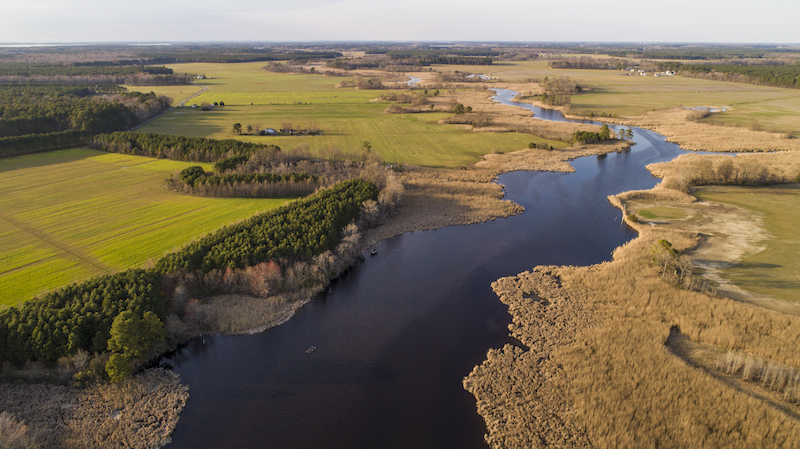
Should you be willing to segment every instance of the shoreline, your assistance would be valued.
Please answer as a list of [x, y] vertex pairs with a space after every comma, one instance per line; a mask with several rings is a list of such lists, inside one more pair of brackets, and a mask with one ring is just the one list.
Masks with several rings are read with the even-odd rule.
[[[608, 198], [612, 204], [622, 210], [626, 223], [637, 231], [637, 237], [614, 251], [612, 261], [584, 267], [537, 267], [517, 275], [500, 279], [491, 285], [502, 302], [508, 305], [513, 322], [509, 332], [529, 349], [508, 346], [488, 351], [487, 358], [464, 379], [464, 388], [476, 397], [477, 408], [487, 425], [486, 441], [492, 448], [566, 446], [647, 446], [670, 440], [675, 446], [691, 446], [700, 441], [712, 446], [745, 446], [753, 444], [765, 447], [800, 444], [797, 414], [776, 409], [771, 402], [753, 395], [749, 390], [694, 368], [690, 359], [682, 358], [666, 345], [675, 328], [695, 344], [757, 355], [790, 367], [800, 365], [800, 357], [792, 350], [799, 332], [800, 318], [747, 304], [674, 287], [665, 281], [650, 261], [650, 249], [659, 239], [666, 238], [679, 250], [695, 248], [701, 243], [693, 232], [649, 226], [629, 220], [623, 198], [635, 193], [667, 198], [672, 201], [687, 202], [689, 195], [658, 186], [649, 190], [619, 193]], [[760, 419], [769, 419], [775, 432], [761, 440]], [[728, 431], [732, 426], [746, 429], [733, 435]]]

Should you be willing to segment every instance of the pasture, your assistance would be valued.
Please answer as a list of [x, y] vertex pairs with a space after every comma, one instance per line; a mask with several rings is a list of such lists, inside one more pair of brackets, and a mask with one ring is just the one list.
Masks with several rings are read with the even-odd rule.
[[12, 304], [29, 299], [40, 293], [94, 276], [147, 265], [167, 252], [219, 227], [285, 203], [287, 199], [224, 199], [191, 197], [174, 193], [163, 188], [163, 181], [190, 163], [106, 153], [80, 148], [0, 160], [0, 181], [4, 193], [0, 198], [0, 304]]
[[[451, 168], [464, 166], [479, 161], [482, 156], [495, 150], [509, 152], [526, 148], [530, 141], [541, 142], [559, 148], [566, 146], [563, 142], [549, 141], [529, 135], [514, 133], [475, 133], [461, 125], [439, 125], [438, 121], [453, 114], [445, 113], [387, 114], [383, 112], [389, 102], [372, 101], [386, 90], [359, 90], [335, 87], [340, 81], [352, 79], [348, 77], [327, 77], [322, 75], [269, 73], [261, 70], [264, 63], [218, 64], [171, 64], [174, 71], [204, 74], [214, 78], [199, 81], [209, 90], [187, 103], [194, 104], [224, 102], [225, 106], [209, 111], [187, 108], [178, 108], [137, 130], [144, 132], [154, 132], [196, 137], [229, 138], [235, 137], [245, 141], [274, 144], [287, 150], [304, 144], [313, 153], [332, 146], [347, 152], [358, 150], [369, 140], [373, 151], [381, 155], [386, 162]], [[319, 136], [234, 136], [231, 125], [238, 122], [244, 126], [280, 128], [284, 122], [291, 123], [294, 128], [319, 127], [323, 134]]]
[[768, 131], [782, 132], [800, 136], [800, 123], [795, 119], [800, 113], [800, 90], [689, 78], [680, 76], [633, 76], [618, 75], [616, 70], [553, 69], [548, 67], [547, 61], [502, 61], [489, 66], [434, 66], [435, 71], [458, 70], [476, 73], [484, 73], [508, 82], [522, 82], [530, 78], [566, 76], [590, 88], [587, 92], [572, 97], [572, 108], [577, 113], [598, 115], [602, 113], [624, 116], [633, 116], [649, 111], [683, 106], [688, 107], [729, 106], [730, 110], [709, 116], [701, 121], [717, 124], [748, 127]]
[[800, 302], [797, 293], [800, 288], [800, 235], [797, 230], [800, 219], [800, 186], [795, 184], [767, 187], [727, 187], [701, 188], [692, 193], [702, 200], [733, 204], [762, 215], [765, 228], [770, 237], [761, 251], [747, 255], [733, 266], [722, 271], [722, 276], [743, 289], [794, 303]]

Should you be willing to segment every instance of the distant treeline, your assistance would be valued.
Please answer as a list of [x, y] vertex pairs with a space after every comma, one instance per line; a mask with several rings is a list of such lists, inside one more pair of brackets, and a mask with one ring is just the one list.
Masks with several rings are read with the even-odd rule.
[[57, 64], [4, 63], [0, 65], [0, 76], [20, 76], [24, 77], [41, 76], [129, 76], [141, 73], [152, 75], [173, 75], [173, 70], [166, 67], [113, 65], [99, 64], [95, 65], [87, 64], [63, 65]]
[[[278, 147], [271, 145], [264, 145], [244, 142], [232, 139], [221, 140], [202, 138], [195, 138], [153, 133], [125, 132], [96, 135], [90, 144], [91, 148], [100, 149], [111, 152], [158, 158], [166, 158], [174, 160], [198, 162], [213, 162], [233, 156], [249, 155], [261, 148], [270, 148], [276, 151], [280, 151]], [[232, 168], [242, 162], [236, 160]]]
[[568, 48], [577, 53], [590, 53], [605, 54], [623, 58], [650, 59], [685, 60], [708, 60], [754, 58], [763, 58], [772, 54], [789, 53], [796, 52], [796, 49], [790, 49], [777, 45], [742, 45], [708, 44], [704, 45], [690, 44], [662, 44], [655, 46], [648, 46], [624, 44], [608, 45], [565, 44], [561, 46], [556, 44], [554, 49]]
[[548, 63], [551, 68], [564, 69], [616, 69], [621, 70], [626, 68], [628, 64], [627, 60], [614, 58], [608, 59], [609, 58], [604, 59], [587, 57], [583, 57], [579, 58], [575, 58], [554, 60]]
[[684, 76], [734, 82], [789, 88], [800, 88], [800, 64], [782, 65], [771, 65], [703, 64], [660, 63], [656, 65], [659, 70], [673, 70]]
[[[88, 352], [123, 351], [124, 358], [112, 357], [105, 368], [114, 376], [134, 357], [139, 361], [165, 338], [163, 320], [172, 309], [171, 290], [165, 288], [175, 276], [192, 276], [216, 269], [253, 266], [270, 261], [279, 261], [284, 264], [305, 260], [333, 248], [338, 242], [342, 228], [358, 216], [364, 201], [377, 199], [378, 189], [372, 183], [359, 179], [351, 179], [275, 210], [257, 215], [243, 222], [223, 228], [159, 260], [154, 269], [128, 271], [94, 278], [79, 284], [74, 284], [17, 306], [0, 310], [0, 360], [21, 363], [27, 360], [38, 360], [51, 364], [62, 357], [74, 355], [81, 349]], [[137, 347], [129, 353], [128, 348], [144, 341], [148, 342], [147, 347]]]
[[164, 64], [194, 62], [221, 63], [253, 62], [268, 61], [285, 61], [306, 62], [310, 60], [322, 60], [343, 57], [342, 53], [333, 51], [292, 51], [288, 52], [272, 51], [266, 51], [250, 48], [237, 48], [217, 52], [206, 49], [191, 50], [156, 56], [147, 59], [147, 63], [158, 64]]
[[366, 52], [374, 56], [362, 58], [337, 58], [326, 61], [328, 67], [350, 70], [367, 69], [377, 69], [389, 71], [420, 71], [422, 67], [438, 64], [461, 65], [492, 65], [493, 59], [501, 56], [501, 52], [486, 50], [416, 50], [412, 49], [406, 50], [376, 50]]

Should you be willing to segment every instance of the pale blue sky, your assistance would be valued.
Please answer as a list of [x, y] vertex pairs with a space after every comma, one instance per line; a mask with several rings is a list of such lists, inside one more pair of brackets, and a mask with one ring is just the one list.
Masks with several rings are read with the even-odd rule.
[[579, 0], [311, 0], [240, 0], [236, 1], [210, 0], [177, 1], [171, 0], [0, 0], [0, 43], [85, 42], [232, 41], [394, 40], [399, 41], [582, 41], [800, 43], [800, 0], [765, 0], [757, 2], [740, 0], [621, 0], [610, 2]]

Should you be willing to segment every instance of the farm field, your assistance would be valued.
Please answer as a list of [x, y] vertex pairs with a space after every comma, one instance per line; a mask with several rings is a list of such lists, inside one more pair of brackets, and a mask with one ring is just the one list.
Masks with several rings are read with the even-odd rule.
[[[187, 108], [178, 108], [142, 127], [138, 131], [213, 138], [238, 138], [245, 141], [274, 144], [288, 150], [305, 143], [312, 152], [332, 146], [345, 151], [359, 150], [365, 141], [370, 141], [373, 151], [380, 154], [386, 162], [452, 168], [477, 162], [482, 156], [495, 150], [508, 152], [523, 149], [531, 142], [544, 142], [557, 148], [568, 146], [562, 142], [548, 141], [528, 134], [506, 133], [475, 133], [460, 125], [438, 125], [439, 120], [452, 114], [446, 113], [389, 114], [383, 112], [389, 103], [370, 101], [387, 91], [334, 87], [340, 82], [351, 78], [308, 75], [269, 73], [260, 70], [264, 63], [218, 64], [170, 64], [176, 72], [200, 73], [214, 78], [200, 81], [209, 89], [188, 104], [223, 101], [226, 105], [211, 111]], [[235, 136], [232, 132], [233, 123], [279, 129], [284, 122], [291, 122], [296, 129], [315, 125], [322, 130], [322, 136]]]
[[796, 184], [787, 185], [764, 187], [724, 187], [702, 188], [692, 193], [702, 200], [733, 204], [758, 213], [763, 217], [766, 230], [771, 236], [763, 250], [747, 256], [737, 264], [721, 272], [729, 281], [746, 290], [791, 302], [798, 303], [797, 291], [800, 290], [800, 235], [797, 230], [800, 219], [800, 186]]
[[749, 127], [770, 131], [790, 133], [800, 137], [800, 123], [795, 119], [800, 113], [800, 90], [705, 80], [678, 76], [666, 77], [620, 76], [613, 70], [552, 69], [548, 67], [547, 61], [501, 62], [488, 66], [434, 66], [434, 70], [457, 70], [487, 74], [511, 82], [521, 82], [531, 77], [567, 76], [590, 88], [589, 92], [572, 96], [572, 107], [577, 112], [598, 114], [603, 113], [630, 116], [638, 115], [648, 111], [683, 106], [687, 107], [728, 106], [731, 110], [716, 114], [702, 120], [706, 122]]
[[78, 148], [0, 160], [0, 181], [4, 193], [0, 198], [0, 289], [0, 304], [12, 304], [29, 299], [40, 293], [94, 276], [147, 265], [149, 261], [223, 225], [284, 204], [288, 199], [221, 199], [184, 196], [165, 190], [163, 181], [190, 163], [105, 153], [84, 148]]

